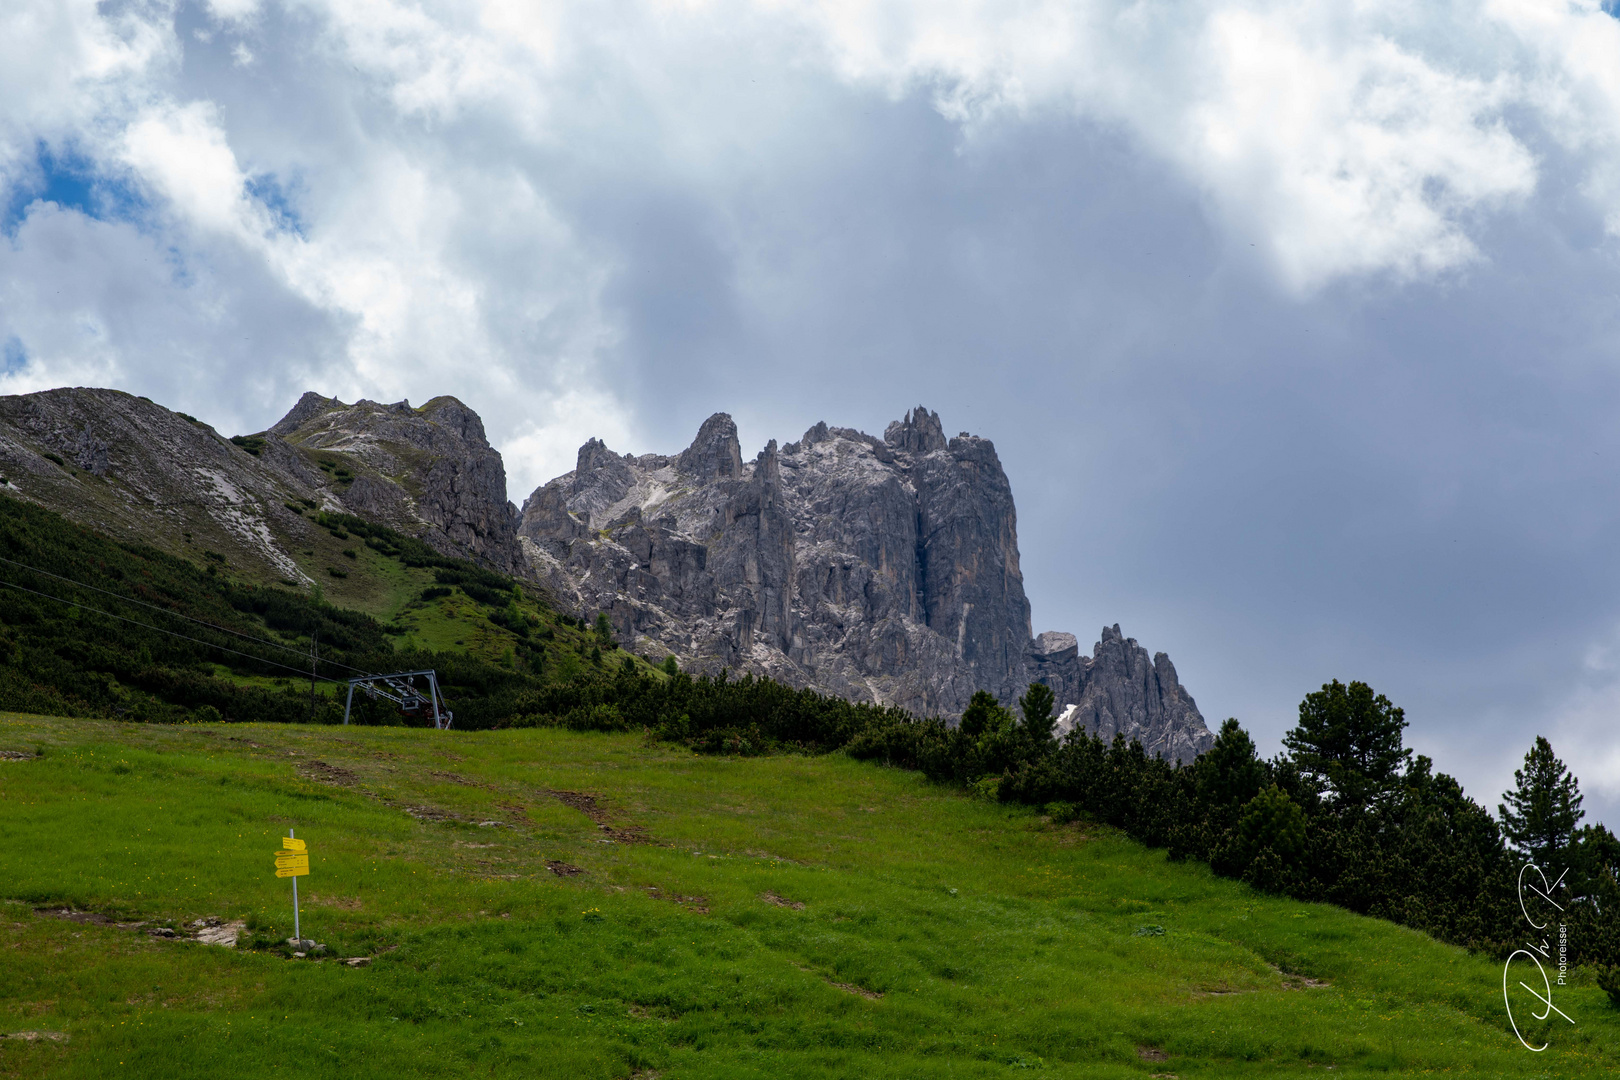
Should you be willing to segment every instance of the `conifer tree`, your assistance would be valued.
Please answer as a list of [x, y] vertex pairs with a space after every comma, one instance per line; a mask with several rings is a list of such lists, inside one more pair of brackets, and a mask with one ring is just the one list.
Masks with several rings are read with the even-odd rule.
[[1051, 743], [1054, 720], [1055, 697], [1053, 691], [1043, 683], [1036, 682], [1030, 684], [1027, 691], [1018, 701], [1025, 728], [1037, 746], [1044, 747]]
[[985, 734], [1002, 732], [1013, 727], [1013, 719], [990, 692], [979, 690], [973, 695], [960, 720], [959, 729], [963, 734], [975, 739]]
[[1335, 680], [1317, 692], [1308, 694], [1299, 707], [1299, 724], [1284, 737], [1284, 744], [1292, 753], [1301, 774], [1332, 791], [1334, 805], [1343, 808], [1365, 807], [1379, 791], [1389, 789], [1412, 754], [1403, 747], [1404, 711], [1362, 682], [1352, 682], [1347, 686]]
[[1210, 808], [1234, 809], [1243, 805], [1260, 793], [1265, 784], [1266, 772], [1252, 739], [1235, 718], [1229, 718], [1224, 722], [1210, 751], [1201, 756], [1195, 765], [1198, 793]]
[[1524, 760], [1524, 767], [1514, 772], [1515, 789], [1504, 794], [1505, 803], [1498, 805], [1503, 833], [1517, 853], [1550, 870], [1550, 862], [1569, 853], [1580, 821], [1584, 816], [1578, 782], [1562, 761], [1557, 758], [1546, 737], [1538, 736]]

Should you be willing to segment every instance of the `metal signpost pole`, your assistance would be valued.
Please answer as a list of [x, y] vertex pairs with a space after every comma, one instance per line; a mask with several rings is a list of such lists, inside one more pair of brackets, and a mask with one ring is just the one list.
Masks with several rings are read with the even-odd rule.
[[[292, 882], [295, 924], [295, 948], [300, 948], [302, 944], [298, 905], [298, 895], [297, 876], [292, 876]], [[293, 828], [289, 827], [289, 838], [294, 838]]]

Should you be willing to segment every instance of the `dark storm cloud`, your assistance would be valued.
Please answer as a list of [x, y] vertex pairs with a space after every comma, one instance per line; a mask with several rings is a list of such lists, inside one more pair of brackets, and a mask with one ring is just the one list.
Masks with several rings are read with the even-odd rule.
[[7, 393], [74, 382], [113, 383], [242, 431], [264, 427], [305, 389], [388, 400], [455, 392], [481, 411], [508, 461], [514, 499], [563, 469], [591, 434], [622, 450], [679, 450], [712, 410], [735, 414], [750, 451], [824, 420], [876, 432], [919, 401], [997, 445], [1013, 483], [1035, 626], [1090, 635], [1109, 622], [1170, 655], [1210, 720], [1236, 714], [1273, 750], [1301, 695], [1330, 678], [1364, 678], [1409, 709], [1411, 742], [1491, 803], [1536, 732], [1551, 736], [1612, 822], [1620, 801], [1620, 584], [1616, 572], [1620, 135], [1620, 32], [1585, 8], [1534, 17], [1516, 7], [1305, 6], [1214, 1], [1164, 11], [1115, 4], [591, 5], [225, 3], [107, 7], [63, 0], [0, 22], [0, 327]]
[[[1358, 282], [1301, 301], [1282, 292], [1212, 234], [1196, 191], [1166, 176], [1116, 132], [1066, 119], [1029, 123], [964, 149], [952, 126], [912, 101], [879, 106], [853, 98], [815, 172], [788, 171], [700, 201], [647, 194], [601, 239], [631, 267], [614, 294], [628, 329], [619, 358], [643, 423], [640, 449], [677, 450], [716, 408], [739, 415], [750, 452], [769, 438], [787, 441], [820, 418], [877, 432], [918, 400], [942, 412], [946, 425], [994, 438], [1019, 498], [1024, 566], [1038, 626], [1087, 634], [1112, 621], [1172, 656], [1211, 719], [1236, 714], [1275, 749], [1300, 697], [1330, 678], [1368, 680], [1409, 709], [1411, 742], [1491, 802], [1535, 732], [1566, 733], [1572, 751], [1602, 744], [1602, 735], [1566, 715], [1572, 696], [1609, 678], [1589, 660], [1617, 632], [1620, 376], [1610, 299], [1620, 284], [1600, 221], [1590, 214], [1558, 222], [1569, 193], [1556, 184], [1482, 237], [1482, 261], [1431, 283]], [[1613, 817], [1615, 789], [1593, 791], [1592, 807]]]

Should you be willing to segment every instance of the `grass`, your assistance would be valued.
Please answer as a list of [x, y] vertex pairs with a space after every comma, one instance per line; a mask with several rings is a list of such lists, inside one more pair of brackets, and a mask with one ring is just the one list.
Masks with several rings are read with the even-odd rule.
[[[626, 736], [535, 730], [477, 733], [234, 725], [163, 727], [2, 715], [0, 749], [37, 755], [0, 767], [0, 1031], [61, 1031], [68, 1041], [0, 1039], [0, 1076], [324, 1076], [1003, 1077], [1034, 1069], [1055, 1077], [1363, 1076], [1428, 1073], [1486, 1076], [1592, 1076], [1620, 1065], [1620, 1016], [1590, 982], [1556, 992], [1577, 1025], [1548, 1029], [1552, 1048], [1535, 1055], [1518, 1046], [1502, 1014], [1499, 965], [1387, 923], [1257, 893], [1091, 825], [1056, 826], [1036, 814], [969, 799], [909, 774], [832, 757], [712, 758]], [[270, 855], [290, 824], [310, 843], [312, 874], [302, 880], [303, 930], [336, 957], [373, 956], [369, 968], [293, 958], [270, 944], [291, 934], [289, 884], [270, 875]], [[180, 927], [204, 916], [247, 919], [260, 948], [229, 950], [35, 913], [60, 907]]]

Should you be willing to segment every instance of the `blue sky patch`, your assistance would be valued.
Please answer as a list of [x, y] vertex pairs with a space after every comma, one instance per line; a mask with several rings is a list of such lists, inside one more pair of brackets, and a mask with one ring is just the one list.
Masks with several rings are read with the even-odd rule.
[[61, 150], [42, 141], [36, 144], [36, 156], [33, 168], [15, 178], [0, 221], [0, 231], [12, 236], [31, 205], [37, 201], [51, 202], [98, 220], [128, 220], [139, 216], [146, 206], [145, 199], [125, 178], [97, 171], [95, 163], [71, 149]]
[[290, 183], [285, 183], [274, 173], [263, 173], [248, 178], [245, 185], [248, 195], [262, 204], [269, 212], [278, 230], [296, 234], [301, 238], [305, 238], [304, 223], [295, 206], [294, 194], [300, 185], [296, 179]]
[[29, 363], [29, 357], [21, 340], [13, 335], [5, 340], [3, 348], [3, 365], [0, 370], [4, 375], [11, 375], [19, 373], [25, 370]]

